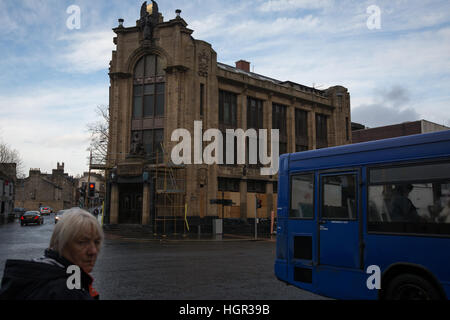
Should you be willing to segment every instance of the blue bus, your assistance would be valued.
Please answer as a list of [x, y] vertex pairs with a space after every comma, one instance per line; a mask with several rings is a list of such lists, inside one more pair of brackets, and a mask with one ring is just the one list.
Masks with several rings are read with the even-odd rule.
[[281, 155], [278, 188], [277, 233], [275, 275], [281, 281], [324, 296], [339, 299], [449, 299], [450, 295], [450, 130], [308, 151]]

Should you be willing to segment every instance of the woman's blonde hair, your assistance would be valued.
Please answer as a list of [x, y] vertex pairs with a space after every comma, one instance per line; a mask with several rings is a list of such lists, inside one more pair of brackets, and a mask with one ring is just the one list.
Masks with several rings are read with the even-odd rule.
[[100, 246], [103, 241], [104, 237], [102, 228], [96, 218], [88, 212], [79, 208], [71, 208], [73, 209], [66, 210], [58, 222], [55, 226], [50, 242], [50, 248], [56, 251], [61, 255], [66, 245], [72, 241], [79, 235], [87, 231], [89, 233], [94, 234], [100, 238]]

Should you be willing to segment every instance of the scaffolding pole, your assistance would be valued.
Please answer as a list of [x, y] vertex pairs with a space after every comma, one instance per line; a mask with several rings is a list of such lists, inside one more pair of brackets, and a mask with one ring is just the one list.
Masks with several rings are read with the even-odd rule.
[[[177, 225], [180, 221], [184, 224], [186, 219], [185, 215], [186, 195], [186, 168], [183, 166], [177, 166], [170, 162], [152, 165], [154, 172], [155, 198], [154, 235], [158, 235], [158, 226], [162, 224], [162, 236], [166, 237], [169, 232], [168, 228], [172, 226], [173, 234], [177, 234]], [[164, 155], [164, 150], [162, 146], [161, 147]], [[156, 157], [158, 160], [158, 151]]]

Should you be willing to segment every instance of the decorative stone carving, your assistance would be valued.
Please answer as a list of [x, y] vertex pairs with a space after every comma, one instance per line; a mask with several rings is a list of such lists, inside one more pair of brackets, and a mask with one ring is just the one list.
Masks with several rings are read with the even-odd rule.
[[152, 0], [152, 4], [147, 6], [147, 1], [144, 2], [141, 7], [140, 28], [144, 36], [144, 40], [152, 40], [154, 27], [158, 24], [159, 20], [159, 13], [158, 6], [156, 2]]
[[199, 76], [207, 77], [208, 76], [209, 66], [209, 57], [205, 50], [204, 50], [199, 54], [198, 59], [198, 72]]
[[145, 155], [145, 151], [142, 143], [138, 133], [136, 131], [133, 136], [130, 148], [130, 155], [133, 156], [141, 156]]

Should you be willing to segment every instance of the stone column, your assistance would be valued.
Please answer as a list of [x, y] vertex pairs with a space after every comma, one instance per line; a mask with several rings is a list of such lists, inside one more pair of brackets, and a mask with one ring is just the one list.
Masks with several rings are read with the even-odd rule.
[[295, 134], [296, 130], [295, 125], [296, 125], [295, 120], [295, 101], [293, 98], [290, 105], [287, 108], [287, 115], [286, 113], [287, 119], [286, 118], [287, 123], [287, 127], [288, 147], [288, 152], [292, 153], [297, 151], [296, 150], [296, 138]]
[[309, 134], [309, 145], [312, 150], [316, 149], [316, 114], [314, 108], [313, 111], [309, 112], [308, 113], [308, 118], [309, 126], [308, 124]]
[[271, 214], [271, 211], [274, 210], [273, 207], [273, 183], [272, 181], [268, 181], [266, 184], [266, 198], [267, 204], [266, 209], [267, 207], [267, 213], [266, 211], [267, 216], [265, 216], [270, 218]]
[[243, 219], [247, 219], [247, 181], [245, 180], [240, 180], [240, 218]]
[[[237, 99], [238, 127], [245, 131], [247, 130], [247, 88], [244, 87], [241, 93]], [[247, 219], [247, 184], [246, 180], [242, 179], [240, 181], [240, 219]], [[246, 159], [248, 159], [248, 155], [246, 155]], [[243, 150], [247, 153], [246, 149]], [[246, 178], [243, 175], [242, 178]]]
[[144, 182], [143, 187], [143, 196], [142, 215], [142, 225], [148, 225], [150, 222], [150, 187], [149, 183]]
[[114, 182], [111, 186], [111, 198], [110, 202], [111, 206], [110, 207], [110, 224], [118, 224], [119, 206], [119, 191], [118, 184]]

